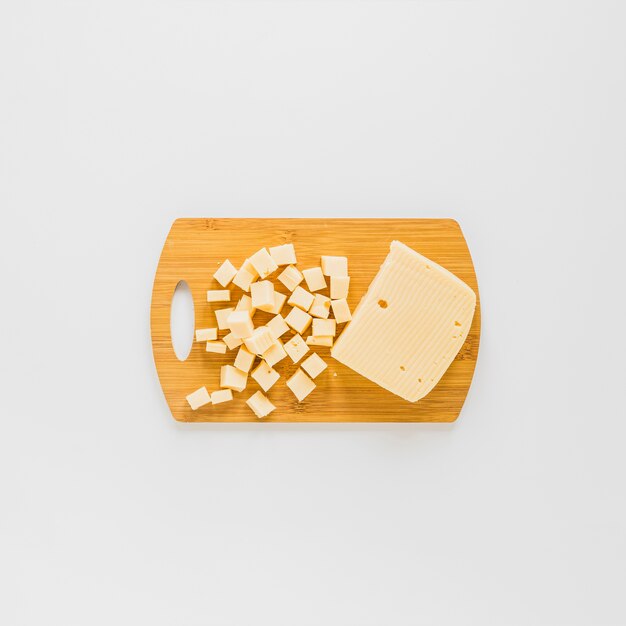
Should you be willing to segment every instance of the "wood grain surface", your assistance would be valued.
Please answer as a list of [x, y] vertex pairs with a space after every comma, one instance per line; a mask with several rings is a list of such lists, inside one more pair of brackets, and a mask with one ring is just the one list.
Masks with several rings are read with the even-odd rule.
[[[470, 254], [458, 223], [450, 219], [265, 219], [177, 219], [173, 224], [164, 245], [154, 281], [151, 309], [151, 329], [154, 360], [164, 394], [175, 420], [189, 422], [234, 422], [259, 421], [244, 401], [260, 388], [251, 377], [244, 392], [234, 394], [234, 401], [192, 411], [185, 400], [186, 395], [204, 385], [210, 392], [219, 388], [220, 365], [233, 362], [237, 350], [231, 351], [225, 355], [206, 353], [204, 343], [194, 342], [189, 356], [183, 363], [175, 356], [170, 337], [170, 305], [177, 283], [187, 281], [193, 296], [196, 328], [215, 326], [214, 309], [230, 306], [224, 303], [210, 304], [206, 303], [206, 289], [221, 287], [211, 276], [227, 257], [238, 267], [246, 258], [261, 248], [292, 242], [295, 246], [300, 270], [319, 265], [321, 254], [348, 256], [351, 281], [348, 301], [353, 312], [387, 255], [391, 240], [397, 239], [450, 270], [474, 289], [478, 297], [478, 287]], [[286, 358], [275, 366], [282, 378], [266, 394], [278, 408], [263, 421], [286, 422], [452, 422], [458, 417], [471, 383], [478, 353], [480, 334], [480, 300], [465, 344], [435, 389], [418, 403], [410, 403], [390, 393], [331, 358], [329, 348], [312, 347], [329, 365], [315, 380], [317, 387], [302, 403], [298, 402], [284, 382], [299, 367]], [[258, 311], [253, 320], [257, 326], [270, 319], [271, 315]], [[243, 292], [231, 285], [233, 301], [238, 300]], [[281, 283], [274, 281], [279, 291], [288, 293]]]

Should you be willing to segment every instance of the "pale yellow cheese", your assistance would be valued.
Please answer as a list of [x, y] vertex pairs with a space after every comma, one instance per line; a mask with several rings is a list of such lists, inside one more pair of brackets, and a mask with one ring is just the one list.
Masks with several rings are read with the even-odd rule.
[[308, 346], [300, 335], [296, 335], [284, 344], [284, 348], [287, 353], [295, 364], [297, 362], [310, 350]]
[[308, 312], [314, 317], [325, 319], [329, 318], [330, 310], [330, 306], [331, 302], [330, 298], [324, 295], [320, 294], [315, 294], [314, 300]]
[[262, 248], [250, 257], [249, 261], [261, 279], [264, 279], [278, 269], [278, 265], [270, 255], [266, 248]]
[[313, 352], [310, 356], [305, 359], [301, 364], [302, 369], [313, 379], [317, 377], [317, 376], [327, 368], [327, 364], [317, 353]]
[[282, 360], [288, 356], [284, 348], [284, 344], [277, 338], [274, 343], [262, 354], [262, 358], [266, 361], [267, 364], [273, 367], [274, 365]]
[[203, 341], [201, 342], [216, 340], [217, 336], [218, 328], [206, 328], [204, 329], [197, 329], [195, 332], [195, 337], [196, 341]]
[[207, 302], [226, 302], [230, 301], [230, 289], [225, 289], [221, 290], [207, 290]]
[[271, 347], [275, 340], [269, 329], [265, 326], [259, 326], [250, 337], [243, 339], [247, 349], [251, 352], [258, 355], [262, 354]]
[[234, 309], [237, 311], [245, 310], [250, 312], [250, 317], [253, 317], [257, 309], [252, 306], [252, 300], [250, 296], [244, 293]]
[[254, 325], [250, 316], [250, 311], [242, 310], [234, 310], [229, 315], [227, 319], [227, 326], [235, 337], [244, 339], [251, 336], [254, 330]]
[[291, 243], [281, 245], [269, 248], [269, 253], [275, 263], [279, 266], [294, 264], [297, 262], [294, 245]]
[[335, 359], [388, 390], [411, 402], [417, 401], [430, 392], [443, 375], [461, 348], [470, 329], [476, 303], [476, 295], [470, 287], [447, 270], [399, 242], [393, 241], [389, 254], [357, 307], [350, 323], [336, 341], [330, 353]]
[[261, 391], [258, 391], [245, 401], [259, 419], [267, 416], [276, 408]]
[[214, 405], [233, 400], [233, 395], [231, 389], [222, 389], [212, 392], [211, 397], [211, 401]]
[[324, 289], [327, 287], [327, 284], [323, 273], [321, 267], [315, 267], [301, 271], [304, 277], [307, 284], [308, 289], [312, 292]]
[[242, 346], [239, 350], [235, 359], [234, 364], [235, 367], [240, 370], [247, 373], [249, 372], [253, 364], [255, 359], [255, 355]]
[[273, 291], [273, 303], [269, 306], [258, 306], [259, 310], [275, 315], [279, 313], [282, 309], [287, 299], [286, 295], [276, 291]]
[[247, 373], [242, 371], [231, 365], [225, 365], [221, 367], [220, 374], [220, 387], [227, 388], [240, 392], [247, 386]]
[[259, 274], [255, 268], [251, 261], [251, 259], [246, 259], [243, 263], [241, 267], [244, 270], [253, 276], [253, 280], [256, 280], [259, 276]]
[[223, 340], [229, 351], [240, 346], [243, 344], [243, 339], [237, 337], [231, 332], [223, 337]]
[[219, 283], [223, 287], [227, 287], [237, 273], [237, 270], [229, 259], [225, 260], [214, 274], [213, 276]]
[[312, 323], [312, 335], [317, 337], [318, 336], [327, 336], [334, 337], [336, 334], [336, 320], [332, 319], [314, 319]]
[[330, 298], [333, 300], [343, 299], [347, 298], [349, 289], [350, 278], [347, 276], [331, 276]]
[[306, 312], [310, 308], [314, 301], [314, 295], [299, 286], [297, 286], [288, 300], [287, 303], [292, 306], [296, 306]]
[[304, 278], [301, 272], [295, 267], [290, 265], [283, 270], [277, 277], [280, 282], [290, 291], [294, 291]]
[[211, 396], [207, 390], [204, 386], [190, 394], [185, 397], [190, 406], [192, 410], [196, 410], [201, 407], [207, 404], [211, 403]]
[[222, 341], [206, 341], [206, 352], [225, 354], [227, 349], [226, 344]]
[[306, 338], [307, 345], [310, 345], [324, 347], [332, 347], [334, 341], [334, 337], [330, 336], [315, 336], [311, 335]]
[[248, 259], [246, 259], [241, 267], [237, 272], [232, 281], [232, 283], [244, 291], [249, 292], [251, 283], [255, 281], [258, 275]]
[[255, 368], [251, 374], [251, 376], [266, 393], [276, 382], [280, 378], [280, 374], [275, 370], [266, 362], [262, 360], [259, 365]]
[[322, 271], [325, 276], [348, 276], [348, 261], [347, 257], [335, 256], [321, 256], [321, 265]]
[[289, 327], [282, 316], [283, 315], [278, 314], [273, 318], [266, 324], [272, 334], [272, 336], [276, 339], [280, 338], [283, 334], [289, 331]]
[[219, 330], [224, 330], [228, 329], [228, 319], [230, 315], [234, 310], [234, 307], [223, 309], [219, 309], [215, 311], [215, 316], [217, 321], [217, 325]]
[[346, 299], [341, 299], [339, 300], [331, 300], [331, 306], [335, 319], [338, 324], [347, 322], [352, 319], [351, 313]]
[[297, 307], [293, 307], [285, 319], [286, 323], [297, 332], [301, 334], [305, 332], [311, 324], [312, 316]]
[[304, 400], [316, 387], [315, 383], [305, 374], [303, 370], [299, 368], [292, 377], [291, 377], [285, 382], [289, 388], [294, 394], [299, 401]]
[[251, 284], [250, 289], [253, 307], [261, 309], [264, 307], [272, 307], [274, 304], [274, 286], [272, 282], [267, 280], [260, 280], [262, 281], [257, 281]]

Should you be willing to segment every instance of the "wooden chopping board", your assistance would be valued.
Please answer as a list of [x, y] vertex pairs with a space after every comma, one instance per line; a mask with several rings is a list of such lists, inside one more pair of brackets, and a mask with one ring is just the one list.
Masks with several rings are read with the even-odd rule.
[[[234, 401], [192, 411], [185, 400], [186, 395], [204, 385], [210, 392], [219, 388], [220, 366], [234, 361], [236, 349], [223, 355], [206, 353], [204, 343], [194, 342], [190, 355], [184, 362], [179, 361], [172, 347], [170, 332], [170, 304], [177, 284], [182, 280], [188, 283], [193, 297], [196, 328], [215, 327], [214, 309], [231, 306], [225, 303], [207, 304], [206, 289], [221, 287], [211, 276], [227, 257], [237, 267], [258, 249], [290, 242], [295, 245], [299, 270], [319, 265], [321, 254], [348, 256], [351, 281], [348, 302], [353, 312], [389, 252], [390, 241], [397, 239], [456, 274], [478, 294], [477, 282], [470, 254], [458, 223], [450, 219], [247, 219], [216, 218], [212, 219], [178, 219], [173, 224], [164, 245], [154, 280], [151, 308], [151, 329], [154, 360], [164, 394], [175, 420], [187, 422], [236, 422], [259, 421], [244, 401], [260, 388], [251, 377], [243, 393], [234, 393]], [[477, 307], [469, 334], [458, 355], [433, 391], [417, 403], [410, 403], [385, 390], [331, 358], [329, 348], [312, 347], [329, 365], [315, 380], [317, 388], [300, 404], [285, 384], [285, 380], [299, 367], [286, 358], [275, 366], [282, 378], [266, 394], [277, 409], [263, 421], [289, 422], [452, 422], [458, 417], [470, 386], [477, 359], [480, 335], [480, 302], [477, 298]], [[260, 311], [253, 318], [256, 326], [272, 317]], [[237, 301], [243, 293], [231, 284], [233, 301]], [[289, 294], [281, 283], [274, 281], [279, 291]]]

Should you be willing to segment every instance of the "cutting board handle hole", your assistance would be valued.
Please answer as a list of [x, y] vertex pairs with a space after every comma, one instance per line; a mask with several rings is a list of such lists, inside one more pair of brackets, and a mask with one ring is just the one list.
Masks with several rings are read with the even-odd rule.
[[183, 280], [177, 284], [172, 296], [170, 311], [170, 334], [173, 348], [177, 358], [181, 361], [185, 361], [190, 354], [193, 343], [195, 322], [194, 305], [191, 290], [186, 282]]

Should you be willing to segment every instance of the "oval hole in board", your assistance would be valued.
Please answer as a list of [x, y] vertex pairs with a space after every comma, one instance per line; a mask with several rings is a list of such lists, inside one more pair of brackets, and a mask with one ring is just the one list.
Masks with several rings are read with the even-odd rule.
[[177, 357], [180, 361], [185, 361], [189, 356], [193, 343], [194, 337], [195, 321], [194, 306], [191, 291], [187, 283], [183, 280], [177, 284], [173, 294], [170, 309], [170, 332], [173, 349]]

